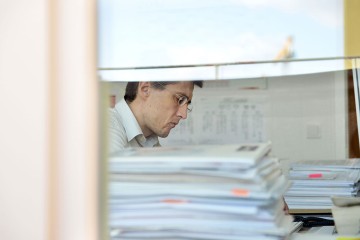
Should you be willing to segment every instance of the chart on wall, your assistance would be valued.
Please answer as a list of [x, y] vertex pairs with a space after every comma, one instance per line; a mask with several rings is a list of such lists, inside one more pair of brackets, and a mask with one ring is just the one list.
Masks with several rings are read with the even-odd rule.
[[266, 112], [266, 102], [264, 97], [257, 97], [255, 96], [249, 97], [238, 94], [229, 95], [225, 93], [224, 96], [204, 95], [194, 98], [193, 109], [186, 120], [181, 120], [177, 127], [173, 129], [168, 137], [164, 139], [160, 139], [162, 145], [177, 145], [200, 144], [218, 144], [248, 142], [263, 142], [266, 138], [265, 134], [264, 119]]

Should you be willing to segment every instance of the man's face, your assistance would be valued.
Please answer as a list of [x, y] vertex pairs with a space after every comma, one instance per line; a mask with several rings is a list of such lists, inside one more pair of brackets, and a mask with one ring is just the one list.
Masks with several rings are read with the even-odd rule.
[[165, 90], [156, 89], [152, 87], [148, 98], [146, 101], [146, 106], [144, 110], [143, 118], [145, 123], [145, 128], [156, 135], [163, 138], [168, 136], [172, 128], [173, 128], [178, 124], [181, 119], [187, 119], [187, 104], [179, 106], [178, 102], [178, 98], [182, 96], [186, 96], [190, 101], [192, 97], [194, 86], [192, 82], [178, 82], [178, 83], [166, 85]]

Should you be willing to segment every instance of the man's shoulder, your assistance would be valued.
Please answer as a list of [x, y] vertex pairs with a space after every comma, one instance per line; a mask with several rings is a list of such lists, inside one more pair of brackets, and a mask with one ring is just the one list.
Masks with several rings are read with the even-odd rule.
[[119, 112], [114, 108], [110, 108], [109, 110], [108, 108], [108, 121], [110, 125], [110, 126], [119, 125], [123, 125], [122, 120], [122, 118]]
[[116, 115], [117, 111], [115, 108], [109, 108], [108, 111], [109, 114], [112, 115]]

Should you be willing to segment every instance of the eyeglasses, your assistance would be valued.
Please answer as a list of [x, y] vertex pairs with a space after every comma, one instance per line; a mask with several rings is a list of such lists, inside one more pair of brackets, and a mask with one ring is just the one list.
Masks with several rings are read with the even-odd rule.
[[180, 94], [175, 94], [175, 96], [177, 100], [177, 102], [180, 107], [185, 105], [186, 103], [187, 105], [187, 111], [190, 112], [192, 111], [192, 107], [191, 102], [188, 97]]
[[187, 111], [190, 113], [192, 110], [191, 100], [186, 96], [178, 93], [174, 93], [174, 92], [166, 88], [166, 85], [164, 85], [160, 83], [156, 83], [159, 87], [160, 85], [162, 90], [166, 90], [170, 92], [175, 95], [176, 101], [179, 107], [181, 107], [187, 104]]

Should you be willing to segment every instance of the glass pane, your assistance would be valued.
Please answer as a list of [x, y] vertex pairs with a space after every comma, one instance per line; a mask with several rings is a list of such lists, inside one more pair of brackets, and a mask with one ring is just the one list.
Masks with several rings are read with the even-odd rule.
[[[349, 157], [349, 136], [357, 136], [356, 129], [356, 124], [350, 128], [348, 124], [349, 116], [356, 114], [354, 100], [349, 100], [348, 91], [354, 95], [353, 87], [347, 85], [354, 80], [349, 75], [359, 67], [359, 60], [350, 58], [346, 59], [322, 59], [302, 61], [276, 62], [263, 62], [247, 64], [219, 65], [211, 67], [173, 68], [160, 67], [152, 69], [101, 70], [100, 75], [104, 78], [113, 74], [114, 78], [103, 82], [108, 86], [108, 96], [111, 96], [112, 107], [123, 98], [127, 79], [133, 81], [140, 76], [148, 80], [187, 81], [205, 79], [203, 89], [194, 87], [194, 94], [192, 102], [193, 110], [186, 120], [182, 120], [178, 126], [174, 128], [168, 137], [160, 140], [163, 146], [168, 146], [199, 144], [218, 144], [271, 141], [273, 145], [273, 152], [277, 157], [291, 161], [302, 159], [343, 159]], [[146, 70], [153, 74], [145, 74]], [[143, 72], [138, 75], [137, 71]]]
[[[100, 83], [107, 88], [106, 98], [111, 97], [110, 107], [113, 107], [123, 98], [127, 82], [118, 80], [130, 80], [129, 76], [133, 76], [132, 80], [136, 80], [136, 71], [150, 71], [153, 75], [146, 80], [191, 80], [205, 78], [203, 89], [195, 87], [192, 101], [193, 111], [173, 129], [168, 137], [160, 139], [161, 145], [165, 147], [212, 145], [271, 142], [271, 156], [278, 158], [285, 173], [288, 169], [291, 163], [301, 160], [343, 160], [359, 156], [359, 138], [356, 117], [359, 111], [359, 91], [360, 59], [354, 58], [337, 58], [279, 62], [259, 62], [235, 64], [231, 65], [203, 66], [198, 67], [199, 72], [194, 71], [189, 76], [186, 68], [161, 66], [151, 69], [134, 69], [100, 70], [99, 74], [104, 78], [108, 78]], [[115, 180], [115, 173], [109, 186], [110, 191], [109, 206], [109, 226], [115, 226], [120, 220], [120, 212], [123, 202], [118, 196], [121, 192], [122, 180]], [[107, 230], [115, 237], [120, 233], [117, 228]], [[114, 80], [104, 76], [108, 71], [115, 75]], [[193, 66], [188, 69], [194, 69], [198, 68]], [[141, 77], [151, 76], [146, 74]], [[148, 194], [153, 194], [149, 189]], [[125, 71], [128, 75], [121, 73]], [[168, 70], [167, 75], [163, 74]]]

